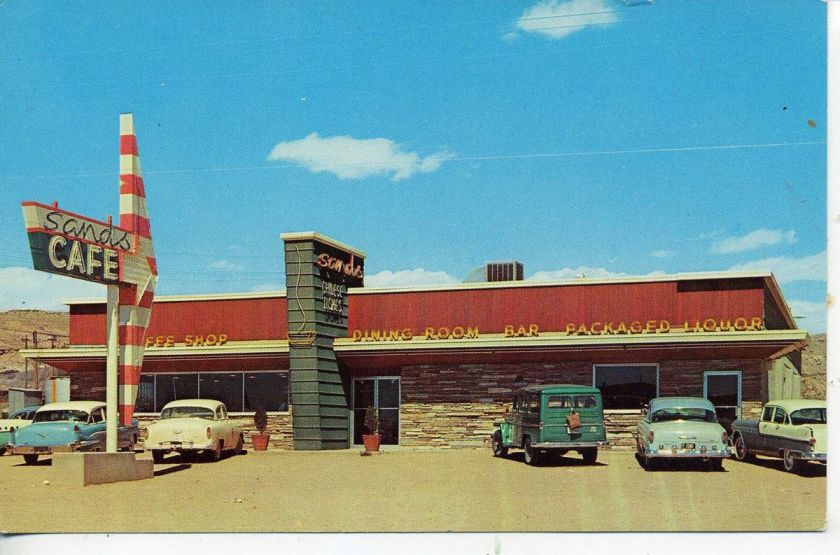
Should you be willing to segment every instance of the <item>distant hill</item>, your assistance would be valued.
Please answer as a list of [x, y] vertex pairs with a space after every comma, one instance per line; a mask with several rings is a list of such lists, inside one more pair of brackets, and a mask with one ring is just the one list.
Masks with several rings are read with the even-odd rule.
[[[52, 312], [36, 310], [13, 310], [0, 313], [0, 391], [5, 392], [10, 387], [23, 387], [25, 383], [24, 375], [25, 361], [17, 351], [25, 347], [24, 337], [28, 339], [29, 348], [33, 347], [33, 331], [35, 332], [39, 347], [61, 347], [67, 344], [67, 336], [69, 332], [69, 314], [65, 312]], [[32, 379], [35, 375], [31, 372], [29, 387], [33, 386]]]
[[807, 348], [803, 351], [802, 358], [802, 383], [801, 392], [803, 398], [814, 399], [826, 399], [826, 334], [810, 335], [810, 342]]

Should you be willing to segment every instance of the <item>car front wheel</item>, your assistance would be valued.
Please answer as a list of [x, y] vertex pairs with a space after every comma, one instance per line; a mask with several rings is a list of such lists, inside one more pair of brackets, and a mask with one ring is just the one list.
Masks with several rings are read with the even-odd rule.
[[244, 451], [244, 436], [241, 434], [239, 434], [235, 448], [234, 453], [235, 454], [242, 454]]
[[539, 451], [532, 447], [531, 441], [530, 437], [526, 437], [524, 441], [524, 448], [525, 462], [530, 465], [535, 466], [539, 463]]
[[800, 462], [798, 458], [789, 450], [784, 450], [783, 455], [783, 464], [786, 471], [790, 472], [794, 472], [798, 471], [800, 466]]
[[501, 433], [498, 429], [492, 436], [492, 447], [493, 455], [497, 457], [505, 457], [508, 452], [508, 448], [503, 445]]
[[210, 453], [212, 461], [216, 461], [220, 460], [222, 453], [222, 443], [221, 441], [217, 441], [215, 447]]
[[742, 461], [748, 461], [754, 458], [750, 452], [742, 436], [738, 435], [735, 440], [734, 444], [735, 452], [735, 456], [737, 460]]
[[153, 449], [152, 452], [152, 456], [154, 463], [158, 464], [162, 464], [164, 461], [165, 452], [163, 450]]
[[583, 459], [586, 464], [593, 464], [597, 461], [598, 452], [597, 448], [591, 448], [583, 450], [582, 455]]
[[25, 464], [34, 464], [38, 461], [39, 455], [37, 454], [24, 454], [23, 456]]

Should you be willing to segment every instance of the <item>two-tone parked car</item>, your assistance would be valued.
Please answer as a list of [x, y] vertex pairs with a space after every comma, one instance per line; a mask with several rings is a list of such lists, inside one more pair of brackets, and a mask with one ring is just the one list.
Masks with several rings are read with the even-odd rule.
[[526, 463], [536, 466], [543, 457], [560, 456], [572, 450], [580, 453], [587, 464], [593, 464], [597, 460], [598, 448], [607, 445], [603, 414], [603, 405], [600, 392], [595, 386], [562, 385], [528, 386], [515, 391], [513, 406], [503, 422], [496, 423], [497, 429], [492, 433], [491, 442], [494, 456], [501, 457], [508, 455], [509, 449], [523, 449]]
[[722, 461], [730, 456], [728, 444], [728, 434], [718, 421], [714, 405], [708, 399], [696, 397], [660, 397], [651, 400], [637, 429], [637, 452], [645, 469], [650, 470], [656, 462], [677, 459], [686, 459], [706, 462], [714, 469], [722, 469]]
[[18, 429], [26, 426], [31, 423], [35, 413], [39, 406], [28, 407], [14, 412], [6, 418], [0, 419], [0, 455], [4, 454], [11, 439], [12, 433]]
[[827, 463], [827, 410], [825, 401], [799, 399], [772, 401], [765, 404], [761, 413], [760, 419], [736, 419], [732, 425], [732, 438], [736, 459], [743, 461], [752, 460], [755, 454], [782, 458], [785, 470], [792, 472], [799, 470], [802, 464], [809, 461]]
[[[41, 455], [47, 455], [57, 452], [90, 451], [104, 451], [106, 447], [106, 403], [98, 401], [69, 401], [47, 404], [37, 409], [31, 425], [15, 430], [12, 436], [9, 448], [12, 454], [23, 455], [26, 464], [34, 464]], [[135, 418], [129, 426], [118, 425], [118, 448], [133, 451], [139, 434], [138, 421]]]
[[160, 419], [147, 427], [147, 435], [144, 446], [146, 450], [151, 450], [154, 461], [158, 463], [164, 462], [164, 456], [170, 452], [177, 452], [188, 456], [202, 452], [211, 456], [213, 460], [220, 460], [223, 451], [232, 451], [236, 454], [241, 452], [244, 446], [244, 437], [241, 425], [238, 421], [230, 419], [225, 405], [221, 401], [205, 399], [184, 399], [170, 402], [163, 407]]

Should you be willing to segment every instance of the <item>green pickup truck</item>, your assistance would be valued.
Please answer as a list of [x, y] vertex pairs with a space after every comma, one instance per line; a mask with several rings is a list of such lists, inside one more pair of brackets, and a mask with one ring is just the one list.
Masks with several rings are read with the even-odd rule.
[[593, 464], [597, 459], [598, 447], [607, 445], [603, 414], [603, 405], [600, 391], [596, 387], [562, 384], [558, 385], [528, 386], [515, 391], [513, 406], [503, 422], [497, 423], [491, 439], [494, 456], [501, 457], [506, 456], [510, 448], [523, 449], [526, 463], [536, 466], [544, 456], [560, 456], [570, 451], [578, 451], [587, 464]]

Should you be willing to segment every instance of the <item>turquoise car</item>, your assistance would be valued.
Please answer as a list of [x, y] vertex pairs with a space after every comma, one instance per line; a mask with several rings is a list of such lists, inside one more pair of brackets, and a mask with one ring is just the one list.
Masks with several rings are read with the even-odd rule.
[[558, 457], [570, 451], [579, 452], [587, 464], [595, 464], [599, 447], [607, 445], [603, 414], [603, 405], [600, 392], [596, 387], [562, 384], [558, 385], [528, 386], [516, 391], [512, 409], [490, 437], [494, 456], [504, 457], [511, 448], [523, 449], [526, 463], [536, 465], [544, 458], [552, 456]]
[[7, 418], [0, 419], [0, 455], [4, 454], [11, 439], [12, 433], [19, 428], [24, 427], [30, 424], [33, 418], [35, 413], [39, 407], [34, 405], [14, 412]]
[[[13, 455], [23, 455], [26, 464], [34, 464], [41, 455], [47, 455], [57, 452], [90, 451], [104, 451], [106, 446], [106, 403], [98, 401], [69, 401], [44, 405], [36, 411], [31, 425], [18, 429], [12, 434], [9, 449]], [[139, 434], [138, 422], [135, 418], [130, 426], [118, 426], [118, 447], [133, 451]]]
[[639, 422], [637, 432], [637, 453], [645, 469], [651, 470], [656, 463], [676, 459], [691, 459], [704, 462], [715, 470], [721, 470], [723, 459], [730, 457], [727, 432], [718, 422], [714, 405], [707, 399], [699, 397], [662, 397], [652, 399], [644, 412], [644, 418]]

